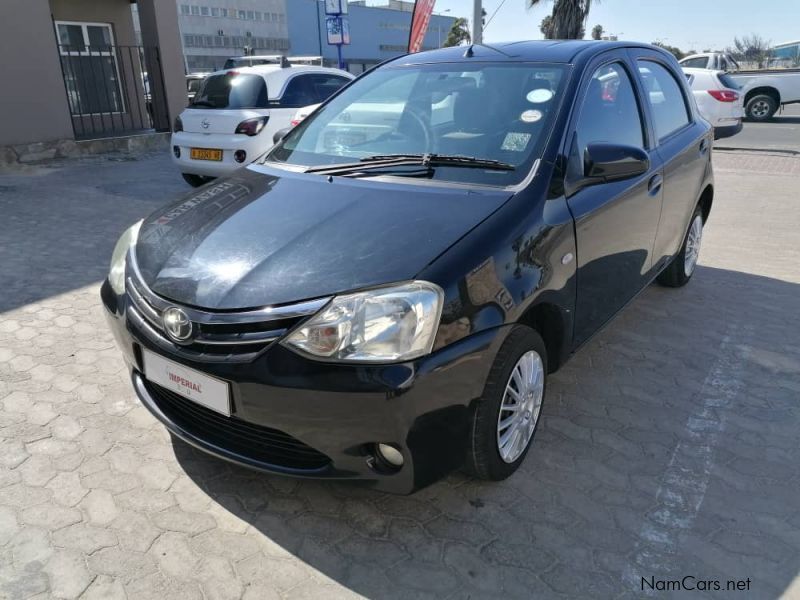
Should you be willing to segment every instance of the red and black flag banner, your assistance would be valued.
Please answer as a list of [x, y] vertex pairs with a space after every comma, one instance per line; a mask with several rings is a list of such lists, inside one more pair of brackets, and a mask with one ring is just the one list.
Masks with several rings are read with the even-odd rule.
[[434, 8], [435, 0], [417, 0], [415, 3], [411, 24], [408, 46], [408, 52], [412, 53], [421, 51], [423, 41], [429, 24], [430, 18]]

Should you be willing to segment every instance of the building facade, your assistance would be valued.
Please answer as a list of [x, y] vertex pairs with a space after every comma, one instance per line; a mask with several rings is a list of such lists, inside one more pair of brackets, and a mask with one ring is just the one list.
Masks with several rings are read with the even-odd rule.
[[[400, 0], [387, 0], [383, 6], [367, 6], [363, 0], [349, 2], [348, 15], [351, 43], [342, 49], [343, 59], [349, 72], [358, 73], [383, 61], [406, 53], [414, 3]], [[326, 65], [335, 66], [337, 62], [337, 48], [327, 44], [324, 0], [287, 0], [288, 30], [291, 54], [295, 56], [322, 56]], [[421, 49], [426, 50], [442, 47], [454, 22], [455, 17], [433, 14]]]
[[788, 42], [776, 45], [771, 49], [770, 65], [792, 68], [800, 67], [800, 40], [796, 41]]
[[247, 54], [288, 54], [290, 49], [287, 22], [286, 0], [177, 0], [179, 24], [186, 63], [187, 72], [210, 71], [221, 69], [227, 57]]
[[144, 132], [168, 131], [171, 120], [186, 103], [186, 86], [175, 10], [159, 0], [137, 0], [141, 19], [141, 44], [136, 43], [130, 0], [3, 0], [0, 4], [0, 33], [6, 48], [24, 48], [24, 61], [18, 52], [0, 52], [0, 78], [14, 84], [0, 99], [0, 148], [7, 160], [10, 151], [20, 156], [28, 152], [23, 146], [37, 143], [42, 159], [54, 154], [55, 143], [60, 148], [74, 147], [74, 141], [127, 136]]

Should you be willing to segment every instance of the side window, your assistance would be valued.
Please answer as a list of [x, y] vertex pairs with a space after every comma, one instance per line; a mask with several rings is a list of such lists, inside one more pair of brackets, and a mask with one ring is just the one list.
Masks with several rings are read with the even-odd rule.
[[584, 153], [588, 143], [601, 142], [615, 143], [640, 147], [644, 146], [642, 122], [631, 79], [621, 63], [612, 63], [603, 66], [596, 70], [590, 80], [580, 113], [576, 131], [577, 147], [572, 150], [578, 153], [579, 164], [582, 164]]
[[639, 69], [653, 117], [657, 138], [662, 139], [690, 122], [690, 116], [685, 99], [679, 84], [670, 72], [663, 66], [653, 61], [639, 60]]
[[680, 63], [682, 67], [693, 68], [706, 68], [708, 57], [699, 57], [686, 60], [685, 60]]
[[313, 75], [307, 75], [301, 74], [291, 78], [288, 83], [280, 100], [280, 108], [298, 108], [318, 103], [319, 101], [315, 93], [312, 79]]
[[320, 103], [324, 101], [350, 81], [349, 79], [337, 75], [319, 74], [309, 75], [311, 79], [312, 92], [315, 97], [314, 103]]

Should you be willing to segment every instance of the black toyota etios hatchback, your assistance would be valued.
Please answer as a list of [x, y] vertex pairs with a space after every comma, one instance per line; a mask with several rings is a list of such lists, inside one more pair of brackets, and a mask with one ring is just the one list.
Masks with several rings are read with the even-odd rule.
[[229, 177], [211, 183], [131, 227], [118, 242], [102, 295], [113, 331], [130, 367], [133, 385], [141, 401], [175, 436], [218, 457], [266, 471], [298, 476], [369, 480], [378, 489], [408, 493], [463, 465], [478, 477], [499, 480], [516, 471], [532, 443], [550, 374], [653, 279], [670, 286], [684, 285], [692, 275], [712, 200], [711, 127], [699, 117], [676, 60], [658, 48], [630, 43], [526, 42], [425, 52], [392, 60], [344, 87], [260, 159]]

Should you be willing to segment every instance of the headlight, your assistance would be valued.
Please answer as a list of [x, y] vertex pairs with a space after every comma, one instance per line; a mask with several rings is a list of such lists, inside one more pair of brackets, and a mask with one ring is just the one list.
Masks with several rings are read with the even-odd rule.
[[108, 277], [109, 282], [114, 292], [118, 295], [124, 294], [125, 288], [125, 274], [126, 256], [130, 248], [135, 244], [142, 221], [139, 221], [125, 231], [118, 240], [112, 254], [110, 269]]
[[423, 281], [414, 282], [335, 297], [324, 309], [295, 331], [282, 344], [312, 356], [341, 361], [372, 362], [392, 362], [412, 359], [430, 353], [441, 314], [444, 293], [437, 285]]

